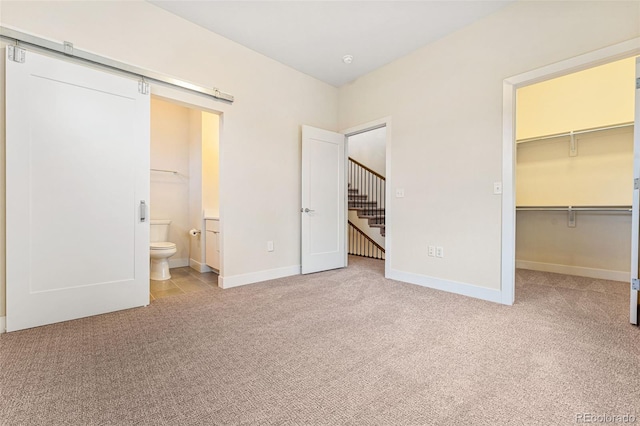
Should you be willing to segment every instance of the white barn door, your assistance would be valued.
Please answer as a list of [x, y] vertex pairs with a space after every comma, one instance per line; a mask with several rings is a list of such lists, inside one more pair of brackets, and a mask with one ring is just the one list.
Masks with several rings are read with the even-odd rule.
[[23, 63], [13, 61], [7, 48], [6, 75], [6, 229], [7, 332], [149, 304], [149, 226], [148, 221], [149, 177], [149, 95], [140, 94], [137, 81], [26, 50]]
[[346, 165], [345, 136], [341, 134], [307, 126], [302, 126], [302, 175], [301, 244], [301, 272], [304, 274], [345, 267], [347, 263], [346, 252], [346, 194], [345, 169]]

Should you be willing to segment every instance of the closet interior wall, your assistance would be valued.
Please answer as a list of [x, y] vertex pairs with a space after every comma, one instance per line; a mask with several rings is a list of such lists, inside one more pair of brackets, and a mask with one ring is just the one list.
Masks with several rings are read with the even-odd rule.
[[[634, 93], [629, 88], [634, 80], [634, 57], [520, 89], [517, 100], [517, 126], [518, 138], [516, 170], [516, 203], [517, 207], [536, 206], [562, 207], [601, 206], [603, 211], [575, 212], [549, 210], [517, 211], [516, 224], [516, 267], [521, 268], [624, 281], [628, 280], [630, 267], [631, 227], [631, 215], [629, 211], [606, 211], [611, 206], [631, 206], [633, 190], [633, 135]], [[546, 138], [541, 136], [561, 133], [565, 136]], [[588, 128], [595, 131], [580, 133]], [[566, 135], [573, 131], [575, 136]]]

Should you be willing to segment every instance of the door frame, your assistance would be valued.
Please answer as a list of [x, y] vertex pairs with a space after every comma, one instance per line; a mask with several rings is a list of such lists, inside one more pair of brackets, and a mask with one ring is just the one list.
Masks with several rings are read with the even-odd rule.
[[503, 185], [502, 206], [501, 237], [501, 300], [503, 304], [512, 305], [515, 299], [515, 220], [516, 214], [515, 207], [515, 147], [516, 141], [515, 132], [516, 90], [522, 87], [619, 60], [633, 56], [640, 55], [640, 36], [633, 39], [568, 59], [530, 71], [507, 78], [503, 82], [503, 114], [502, 137], [503, 141], [502, 180]]
[[[392, 174], [391, 165], [391, 161], [392, 119], [390, 115], [385, 117], [339, 131], [345, 136], [345, 155], [348, 160], [348, 138], [355, 135], [383, 127], [386, 127], [385, 148], [385, 178], [386, 182], [385, 187], [385, 269], [385, 278], [389, 278], [387, 272], [391, 270], [392, 234], [391, 220], [393, 207], [391, 195]], [[348, 238], [345, 238], [345, 257], [348, 258]], [[345, 208], [347, 209], [345, 222], [344, 226], [346, 231], [348, 218], [348, 202]], [[345, 161], [345, 173], [348, 173], [348, 161]], [[344, 263], [347, 264], [347, 258]]]
[[[172, 87], [150, 82], [150, 90], [151, 96], [188, 108], [208, 112], [219, 116], [219, 223], [219, 234], [221, 237], [218, 242], [220, 253], [220, 265], [218, 282], [218, 286], [222, 288], [222, 284], [224, 279], [224, 245], [225, 235], [224, 228], [225, 222], [224, 220], [226, 207], [231, 200], [227, 201], [225, 190], [226, 189], [224, 174], [225, 166], [223, 145], [224, 147], [224, 121], [226, 117], [232, 110], [232, 105], [228, 105], [212, 98], [207, 98], [203, 96]], [[204, 230], [204, 218], [201, 225], [202, 232]]]

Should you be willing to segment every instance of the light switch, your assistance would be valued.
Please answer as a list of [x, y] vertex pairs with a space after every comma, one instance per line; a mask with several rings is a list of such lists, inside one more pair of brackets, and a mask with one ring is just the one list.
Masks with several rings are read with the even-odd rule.
[[500, 182], [494, 182], [493, 187], [493, 193], [497, 195], [500, 194], [502, 194], [502, 183]]
[[395, 194], [396, 194], [396, 198], [403, 198], [405, 196], [403, 188], [397, 188]]

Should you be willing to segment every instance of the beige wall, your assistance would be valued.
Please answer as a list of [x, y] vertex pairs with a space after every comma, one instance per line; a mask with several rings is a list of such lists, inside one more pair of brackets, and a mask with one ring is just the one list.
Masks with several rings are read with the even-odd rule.
[[[337, 130], [337, 89], [265, 57], [143, 1], [119, 2], [44, 2], [2, 1], [1, 24], [60, 42], [64, 40], [73, 42], [75, 47], [138, 66], [157, 71], [207, 87], [217, 87], [236, 96], [234, 105], [205, 100], [210, 109], [223, 113], [225, 123], [221, 140], [220, 155], [223, 160], [220, 176], [220, 205], [224, 205], [221, 219], [224, 252], [223, 269], [227, 277], [295, 266], [300, 264], [300, 146], [299, 131], [301, 123], [332, 130]], [[267, 240], [274, 240], [276, 252], [266, 252]]]
[[[488, 289], [500, 289], [501, 255], [501, 197], [493, 194], [493, 183], [502, 179], [502, 101], [503, 79], [636, 37], [640, 34], [640, 2], [586, 2], [517, 2], [492, 15], [439, 40], [340, 88], [339, 128], [349, 128], [388, 116], [392, 117], [389, 185], [405, 189], [405, 198], [391, 198], [388, 222], [387, 247], [391, 270], [420, 277], [465, 283]], [[427, 257], [427, 247], [430, 243], [444, 247], [445, 257], [441, 259]]]
[[219, 123], [219, 116], [206, 112], [202, 112], [202, 160], [203, 164], [202, 171], [202, 198], [203, 210], [214, 216], [219, 216], [219, 132], [220, 128]]
[[204, 262], [204, 254], [205, 247], [202, 230], [204, 227], [203, 215], [202, 182], [203, 172], [202, 149], [203, 133], [202, 112], [195, 109], [189, 109], [189, 140], [188, 144], [189, 154], [189, 227], [202, 231], [200, 235], [190, 238], [190, 265], [199, 270]]
[[348, 137], [348, 145], [349, 157], [352, 158], [383, 176], [386, 176], [386, 127], [377, 129]]
[[635, 57], [621, 60], [522, 88], [517, 91], [516, 126], [517, 139], [524, 139], [539, 136], [561, 133], [630, 122], [634, 121], [634, 94], [633, 87], [635, 79]]
[[582, 205], [631, 205], [633, 192], [633, 127], [582, 134], [575, 138], [577, 145], [577, 156], [569, 156], [569, 137], [564, 137], [517, 144], [516, 181], [516, 202], [517, 206]]
[[[631, 205], [633, 189], [633, 128], [626, 128], [585, 134], [578, 138], [578, 154], [575, 158], [568, 155], [569, 138], [563, 138], [518, 144], [516, 175], [516, 197], [518, 206], [532, 206]], [[519, 211], [516, 220], [516, 251], [517, 267], [609, 279], [626, 280], [630, 269], [631, 227], [631, 215], [627, 213], [577, 213], [576, 226], [570, 228], [567, 224], [567, 213], [545, 212], [527, 212]]]
[[219, 216], [219, 117], [214, 114], [190, 108], [189, 115], [189, 187], [188, 205], [189, 209], [189, 227], [202, 231], [199, 235], [190, 239], [190, 265], [198, 270], [205, 270], [204, 213], [213, 216]]
[[576, 213], [576, 228], [567, 226], [568, 214], [564, 212], [526, 212], [522, 211], [517, 213], [516, 230], [516, 249], [517, 267], [591, 277], [626, 281], [629, 277], [631, 254], [631, 214]]
[[174, 174], [151, 171], [150, 176], [150, 219], [171, 219], [169, 240], [177, 245], [177, 252], [170, 260], [172, 266], [184, 266], [188, 265], [190, 242], [188, 232], [190, 228], [189, 217], [189, 151], [188, 147], [189, 135], [189, 109], [155, 98], [151, 98], [151, 131], [150, 162], [151, 168], [178, 171]]

